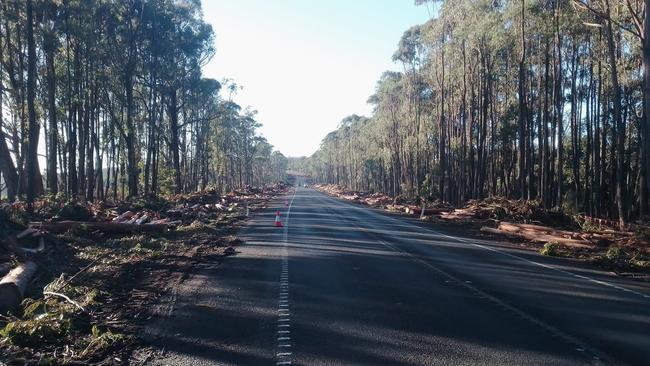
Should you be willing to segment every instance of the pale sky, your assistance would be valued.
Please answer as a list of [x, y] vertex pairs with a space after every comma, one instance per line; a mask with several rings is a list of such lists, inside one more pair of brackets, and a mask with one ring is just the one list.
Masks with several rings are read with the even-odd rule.
[[259, 112], [258, 121], [263, 124], [261, 132], [275, 147], [287, 156], [308, 156], [317, 150], [321, 140], [346, 116], [351, 114], [370, 115], [371, 107], [366, 102], [382, 72], [389, 69], [401, 70], [401, 65], [393, 64], [391, 58], [404, 31], [413, 25], [426, 22], [429, 16], [425, 7], [414, 6], [414, 0], [203, 0], [204, 19], [213, 26], [216, 36], [216, 55], [204, 69], [204, 75], [219, 80], [229, 77], [244, 88], [233, 99], [243, 107], [250, 106]]

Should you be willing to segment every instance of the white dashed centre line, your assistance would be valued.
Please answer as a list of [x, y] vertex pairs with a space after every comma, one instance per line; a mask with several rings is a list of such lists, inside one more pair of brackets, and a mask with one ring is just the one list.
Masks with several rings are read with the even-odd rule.
[[289, 216], [295, 195], [295, 191], [287, 210], [283, 235], [283, 242], [280, 279], [280, 286], [278, 298], [278, 312], [277, 339], [276, 365], [292, 365], [292, 359], [291, 361], [292, 352], [285, 352], [286, 349], [292, 346], [290, 332], [287, 328], [290, 328], [290, 319], [291, 313], [290, 308], [289, 275], [288, 252], [287, 246], [288, 240]]

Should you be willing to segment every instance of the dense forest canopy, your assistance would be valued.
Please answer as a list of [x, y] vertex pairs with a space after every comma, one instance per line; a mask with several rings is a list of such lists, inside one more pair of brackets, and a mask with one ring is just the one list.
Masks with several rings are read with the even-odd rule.
[[[209, 187], [224, 191], [248, 185], [258, 185], [284, 179], [287, 159], [256, 132], [259, 125], [255, 110], [241, 107], [231, 100], [239, 87], [230, 80], [219, 82], [202, 76], [201, 68], [214, 56], [214, 33], [211, 26], [203, 21], [200, 0], [3, 0], [0, 5], [0, 196], [13, 200], [24, 197], [30, 202], [43, 193], [89, 200], [186, 192]], [[46, 161], [46, 167], [39, 166], [39, 161]]]
[[472, 199], [495, 195], [526, 199], [540, 199], [545, 206], [626, 220], [643, 216], [648, 212], [648, 183], [650, 85], [647, 6], [650, 1], [634, 0], [474, 0], [430, 1], [418, 0], [415, 4], [433, 7], [435, 16], [427, 23], [414, 26], [405, 32], [392, 58], [403, 66], [402, 72], [386, 72], [377, 83], [375, 94], [369, 98], [375, 110], [371, 117], [350, 116], [342, 121], [338, 129], [325, 137], [319, 149], [311, 158], [291, 161], [293, 168], [308, 171], [319, 181], [344, 185], [352, 189], [377, 191], [398, 195], [427, 197], [457, 204]]

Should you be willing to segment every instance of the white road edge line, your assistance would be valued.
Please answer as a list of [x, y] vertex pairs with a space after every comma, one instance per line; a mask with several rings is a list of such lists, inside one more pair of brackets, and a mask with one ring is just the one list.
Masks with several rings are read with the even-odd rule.
[[[443, 276], [457, 283], [478, 295], [482, 296], [514, 313], [564, 340], [579, 349], [587, 350], [594, 356], [590, 358], [592, 364], [600, 365], [602, 359], [608, 360], [611, 364], [622, 365], [623, 363], [604, 352], [598, 349], [593, 348], [576, 338], [543, 321], [538, 319], [515, 307], [491, 295], [484, 292], [471, 284], [461, 280], [432, 264], [411, 253], [398, 248], [381, 239], [378, 239], [379, 243], [392, 250], [403, 255], [433, 270]], [[370, 230], [360, 226], [355, 222], [350, 223], [362, 231], [372, 234]], [[352, 220], [347, 220], [338, 213], [336, 214], [349, 223]], [[407, 222], [410, 226], [422, 229], [422, 228]], [[451, 238], [453, 237], [433, 231], [441, 235]], [[363, 210], [363, 208], [352, 207], [356, 209]], [[391, 218], [391, 219], [400, 222], [397, 219]], [[502, 252], [499, 253], [508, 254]]]
[[[442, 233], [432, 228], [423, 228], [410, 222], [407, 220], [402, 221], [389, 215], [383, 215], [372, 210], [366, 210], [368, 211], [389, 219], [400, 224], [405, 224], [413, 228], [428, 230], [438, 235], [460, 242], [464, 243], [489, 251], [526, 262], [540, 267], [555, 271], [571, 277], [578, 278], [590, 282], [615, 289], [647, 299], [650, 299], [650, 294], [646, 294], [618, 285], [605, 281], [600, 280], [587, 276], [574, 273], [557, 267], [532, 260], [494, 248], [479, 244], [473, 242], [469, 239], [452, 236]], [[359, 210], [364, 210], [364, 208], [356, 207], [351, 205], [349, 206]]]

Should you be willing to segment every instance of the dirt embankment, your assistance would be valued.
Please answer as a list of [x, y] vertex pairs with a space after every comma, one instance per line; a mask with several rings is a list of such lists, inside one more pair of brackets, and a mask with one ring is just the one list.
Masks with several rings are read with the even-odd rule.
[[81, 365], [137, 364], [146, 360], [135, 360], [131, 353], [141, 344], [138, 335], [151, 318], [153, 305], [181, 281], [192, 266], [221, 261], [223, 257], [235, 254], [240, 241], [236, 236], [237, 226], [251, 212], [263, 208], [270, 199], [285, 192], [286, 187], [280, 185], [259, 189], [248, 189], [223, 196], [211, 191], [154, 199], [115, 203], [75, 203], [44, 199], [35, 204], [34, 220], [27, 221], [22, 203], [0, 205], [0, 293], [10, 294], [0, 301], [1, 313], [0, 319], [0, 364], [17, 365], [66, 364]]
[[392, 213], [413, 216], [467, 234], [469, 230], [472, 234], [510, 241], [523, 247], [538, 251], [544, 255], [577, 258], [626, 276], [647, 278], [650, 273], [650, 226], [646, 223], [639, 222], [631, 224], [622, 231], [617, 222], [583, 215], [570, 215], [560, 211], [546, 209], [539, 201], [515, 200], [499, 197], [493, 197], [480, 200], [471, 200], [461, 207], [454, 207], [442, 202], [423, 202], [399, 197], [395, 198], [383, 194], [351, 191], [336, 185], [315, 185], [314, 188], [336, 197], [360, 204], [385, 210]]

